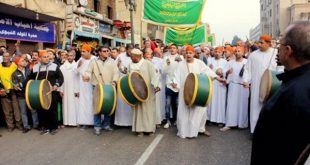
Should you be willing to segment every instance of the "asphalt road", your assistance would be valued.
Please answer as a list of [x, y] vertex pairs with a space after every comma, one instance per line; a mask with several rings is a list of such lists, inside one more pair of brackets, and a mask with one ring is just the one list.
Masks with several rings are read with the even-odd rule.
[[0, 128], [0, 133], [2, 136], [0, 139], [0, 165], [16, 165], [20, 164], [27, 165], [63, 164], [70, 165], [85, 164], [116, 165], [132, 165], [137, 163], [141, 158], [145, 160], [145, 165], [242, 165], [248, 165], [250, 161], [251, 147], [251, 141], [249, 138], [249, 130], [232, 130], [225, 132], [221, 132], [217, 126], [208, 126], [207, 128], [212, 133], [212, 137], [200, 136], [194, 139], [181, 139], [176, 136], [176, 128], [165, 129], [161, 128], [157, 130], [154, 136], [137, 137], [131, 132], [130, 128], [118, 128], [111, 132], [105, 132], [100, 136], [95, 136], [92, 132], [91, 128], [82, 131], [78, 128], [72, 127], [61, 128], [56, 135], [39, 135], [39, 131], [33, 130], [25, 134], [19, 131], [9, 132], [4, 128]]

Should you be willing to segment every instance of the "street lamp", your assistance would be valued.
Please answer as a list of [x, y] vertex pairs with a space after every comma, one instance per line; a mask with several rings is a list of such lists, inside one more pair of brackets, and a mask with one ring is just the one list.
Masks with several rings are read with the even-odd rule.
[[133, 11], [136, 11], [136, 5], [135, 0], [124, 0], [125, 2], [126, 8], [127, 8], [129, 4], [130, 17], [131, 27], [131, 44], [133, 45], [135, 44], [134, 39], [134, 32], [133, 17]]

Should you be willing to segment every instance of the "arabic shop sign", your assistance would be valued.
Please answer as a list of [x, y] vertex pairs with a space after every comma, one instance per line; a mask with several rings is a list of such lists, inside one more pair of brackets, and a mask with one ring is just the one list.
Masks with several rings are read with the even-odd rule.
[[144, 4], [143, 13], [142, 19], [147, 22], [154, 24], [166, 26], [194, 26], [199, 22], [201, 12], [205, 2], [205, 0], [144, 0]]
[[51, 43], [55, 43], [55, 25], [51, 23], [45, 23], [37, 22], [12, 16], [1, 14], [0, 17], [0, 38], [1, 38], [26, 41], [41, 42]]
[[99, 22], [97, 20], [93, 20], [89, 18], [81, 16], [75, 15], [74, 18], [74, 26], [75, 30], [81, 31], [85, 32], [98, 34], [99, 32], [99, 24], [98, 26]]

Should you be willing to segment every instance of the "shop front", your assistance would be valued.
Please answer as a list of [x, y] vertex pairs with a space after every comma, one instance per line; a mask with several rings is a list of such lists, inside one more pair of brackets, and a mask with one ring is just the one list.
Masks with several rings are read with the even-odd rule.
[[36, 49], [39, 49], [41, 43], [41, 47], [53, 47], [56, 41], [55, 28], [55, 24], [48, 22], [39, 22], [35, 20], [32, 20], [16, 16], [4, 14], [0, 14], [0, 36], [1, 42], [7, 46], [10, 53], [14, 53], [16, 43], [21, 42], [20, 51], [23, 53], [28, 53]]

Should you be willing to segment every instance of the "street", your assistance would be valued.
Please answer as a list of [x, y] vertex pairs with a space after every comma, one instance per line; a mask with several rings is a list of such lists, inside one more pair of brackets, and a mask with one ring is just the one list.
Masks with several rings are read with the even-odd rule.
[[[93, 129], [90, 128], [82, 131], [74, 127], [68, 127], [60, 129], [56, 135], [39, 135], [38, 131], [32, 130], [26, 134], [22, 134], [18, 129], [11, 133], [2, 127], [0, 131], [2, 135], [0, 139], [0, 145], [2, 149], [0, 156], [0, 164], [11, 165], [24, 164], [22, 165], [63, 164], [71, 165], [82, 164], [127, 165], [135, 164], [140, 160], [146, 160], [143, 164], [152, 165], [165, 165], [163, 164], [175, 165], [246, 165], [250, 163], [251, 145], [249, 138], [249, 130], [232, 130], [225, 132], [221, 132], [217, 126], [207, 126], [208, 130], [213, 134], [210, 138], [202, 135], [195, 139], [181, 139], [176, 136], [176, 128], [165, 129], [161, 128], [157, 130], [155, 136], [136, 137], [129, 128], [118, 128], [111, 132], [103, 132], [100, 136], [96, 136], [92, 133]], [[154, 139], [160, 140], [158, 144], [152, 147], [151, 153], [147, 154], [146, 150], [150, 148], [150, 144], [153, 143]]]

